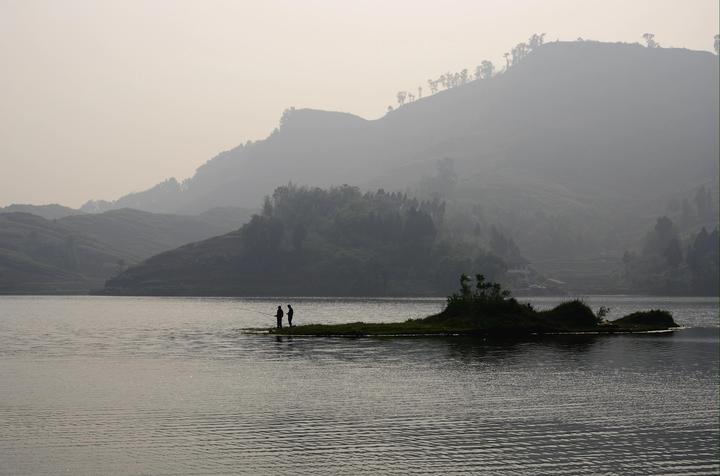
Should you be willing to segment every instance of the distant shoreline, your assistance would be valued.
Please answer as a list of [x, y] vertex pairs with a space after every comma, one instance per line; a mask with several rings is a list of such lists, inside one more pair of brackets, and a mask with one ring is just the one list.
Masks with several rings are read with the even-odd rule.
[[243, 333], [253, 335], [263, 335], [283, 337], [321, 337], [344, 338], [367, 338], [371, 337], [386, 338], [446, 337], [464, 337], [510, 339], [518, 338], [554, 337], [571, 336], [586, 337], [597, 336], [620, 335], [668, 334], [678, 331], [688, 329], [688, 327], [675, 327], [662, 329], [648, 330], [617, 329], [601, 331], [550, 332], [508, 333], [466, 333], [462, 332], [390, 333], [329, 333], [308, 332], [303, 330], [304, 327], [316, 327], [311, 325], [280, 329], [270, 328], [250, 328], [242, 329]]

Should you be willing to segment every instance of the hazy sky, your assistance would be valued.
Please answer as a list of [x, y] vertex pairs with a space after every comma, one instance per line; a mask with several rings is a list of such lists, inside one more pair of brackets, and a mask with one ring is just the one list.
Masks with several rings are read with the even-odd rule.
[[370, 119], [381, 116], [399, 89], [413, 90], [447, 70], [471, 69], [486, 57], [500, 64], [503, 53], [535, 32], [547, 32], [546, 40], [583, 38], [607, 41], [640, 42], [642, 33], [653, 32], [661, 45], [710, 50], [718, 27], [718, 0], [402, 0], [328, 0], [64, 1], [0, 0], [0, 206], [12, 203], [59, 203], [75, 207], [92, 198], [114, 199], [128, 192], [142, 190], [168, 177], [187, 178], [207, 159], [246, 140], [264, 138], [276, 125], [283, 110], [289, 106], [348, 111]]

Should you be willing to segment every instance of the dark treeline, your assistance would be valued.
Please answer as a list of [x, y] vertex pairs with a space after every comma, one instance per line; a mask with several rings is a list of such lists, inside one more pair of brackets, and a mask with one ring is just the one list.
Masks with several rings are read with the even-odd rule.
[[637, 292], [676, 295], [717, 295], [720, 284], [719, 257], [718, 247], [720, 243], [717, 228], [709, 233], [704, 226], [697, 233], [691, 234], [685, 241], [681, 237], [675, 224], [669, 217], [659, 217], [652, 231], [647, 234], [642, 249], [638, 252], [626, 252], [623, 257], [624, 277], [631, 289]]
[[244, 252], [241, 259], [241, 267], [256, 274], [257, 280], [264, 274], [267, 286], [284, 277], [266, 270], [281, 270], [302, 280], [304, 276], [311, 276], [317, 288], [366, 295], [421, 292], [442, 293], [459, 271], [481, 264], [492, 277], [500, 277], [505, 270], [505, 263], [493, 255], [485, 253], [481, 248], [464, 246], [441, 234], [446, 204], [439, 200], [419, 201], [402, 193], [388, 193], [382, 190], [363, 193], [356, 187], [342, 186], [326, 190], [288, 185], [279, 188], [265, 200], [262, 213], [254, 217], [242, 230]]
[[504, 261], [478, 244], [455, 240], [442, 231], [446, 204], [438, 199], [421, 201], [401, 193], [388, 193], [382, 190], [363, 193], [358, 188], [347, 185], [325, 189], [287, 185], [276, 189], [272, 196], [266, 198], [262, 211], [236, 232], [157, 256], [109, 281], [108, 288], [113, 292], [127, 293], [265, 295], [269, 294], [346, 295], [441, 295], [447, 293], [457, 275], [468, 269], [482, 269], [485, 274], [494, 279], [502, 277], [507, 268]]

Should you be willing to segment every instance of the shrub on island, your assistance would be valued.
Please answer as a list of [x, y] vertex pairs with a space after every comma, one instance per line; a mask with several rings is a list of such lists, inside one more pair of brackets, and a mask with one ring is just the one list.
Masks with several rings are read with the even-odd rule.
[[662, 327], [667, 328], [680, 327], [675, 322], [670, 312], [664, 310], [654, 309], [647, 311], [640, 311], [632, 313], [626, 316], [613, 321], [612, 324], [622, 327]]

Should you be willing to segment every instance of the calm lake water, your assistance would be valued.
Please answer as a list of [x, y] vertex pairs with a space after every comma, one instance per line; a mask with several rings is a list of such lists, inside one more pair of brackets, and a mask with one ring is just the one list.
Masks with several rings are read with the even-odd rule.
[[[512, 342], [458, 338], [350, 339], [286, 338], [242, 334], [241, 328], [272, 325], [274, 309], [288, 300], [79, 297], [0, 297], [0, 474], [126, 474], [161, 475], [280, 474], [717, 474], [720, 469], [718, 426], [718, 299], [586, 297], [592, 307], [610, 306], [612, 319], [637, 309], [667, 308], [686, 329], [667, 334], [601, 336], [565, 336]], [[438, 312], [442, 299], [293, 299], [296, 322], [398, 321]], [[559, 299], [529, 299], [539, 307], [552, 306]]]

